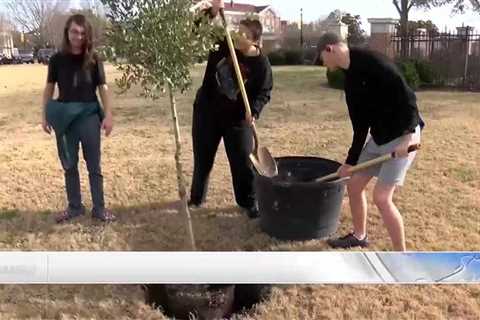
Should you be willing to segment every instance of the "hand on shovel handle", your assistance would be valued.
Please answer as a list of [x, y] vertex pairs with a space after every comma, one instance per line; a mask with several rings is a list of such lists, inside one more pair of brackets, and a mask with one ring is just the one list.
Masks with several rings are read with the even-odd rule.
[[246, 126], [253, 127], [255, 124], [255, 119], [254, 117], [250, 115], [246, 115], [245, 120], [243, 120], [243, 121]]
[[[407, 150], [409, 154], [410, 153], [416, 151], [420, 149], [420, 144], [412, 144], [414, 145], [410, 145]], [[392, 152], [391, 155], [392, 158], [396, 158], [397, 156], [395, 152]]]

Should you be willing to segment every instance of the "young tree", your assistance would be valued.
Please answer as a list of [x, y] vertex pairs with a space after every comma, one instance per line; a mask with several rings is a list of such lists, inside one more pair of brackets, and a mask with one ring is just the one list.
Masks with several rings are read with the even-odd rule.
[[107, 57], [112, 59], [116, 57], [124, 58], [113, 60], [126, 62], [115, 62], [118, 69], [123, 73], [117, 84], [122, 90], [126, 91], [134, 85], [140, 85], [146, 98], [158, 99], [165, 91], [168, 91], [176, 146], [175, 156], [178, 190], [181, 201], [181, 210], [184, 216], [189, 236], [191, 250], [196, 250], [195, 240], [191, 218], [187, 203], [187, 195], [184, 176], [182, 171], [180, 130], [177, 115], [175, 95], [188, 89], [191, 84], [190, 68], [198, 61], [204, 59], [215, 44], [215, 30], [208, 22], [206, 17], [200, 17], [189, 10], [193, 2], [186, 0], [102, 0], [106, 10], [106, 15], [111, 25], [106, 33]]

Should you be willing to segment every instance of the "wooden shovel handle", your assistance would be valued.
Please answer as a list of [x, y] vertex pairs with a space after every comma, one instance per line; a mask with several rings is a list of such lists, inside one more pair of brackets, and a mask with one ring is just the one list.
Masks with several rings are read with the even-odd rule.
[[243, 79], [236, 54], [234, 46], [227, 24], [224, 14], [223, 8], [220, 9], [220, 14], [222, 18], [225, 30], [228, 47], [231, 55], [238, 84], [239, 88], [241, 92], [245, 108], [245, 112], [248, 118], [252, 117], [251, 116], [251, 111], [249, 102], [248, 98], [244, 84]]
[[[408, 147], [408, 153], [409, 153], [419, 150], [421, 146], [420, 144], [413, 144]], [[396, 157], [395, 152], [394, 152], [391, 153], [393, 159], [394, 158]]]
[[[237, 80], [241, 93], [245, 108], [246, 119], [252, 118], [251, 110], [250, 105], [247, 94], [244, 84], [243, 79], [236, 54], [234, 46], [228, 27], [223, 8], [220, 8], [219, 12], [222, 19], [226, 35], [227, 42], [228, 46], [232, 59]], [[258, 138], [255, 125], [253, 122], [251, 125], [253, 133], [254, 145], [254, 149], [253, 154], [257, 155], [258, 147], [259, 143], [258, 142]]]
[[[396, 157], [394, 152], [376, 158], [356, 165], [350, 168], [349, 172], [354, 173], [361, 170], [369, 167], [383, 162]], [[333, 173], [317, 179], [315, 179], [315, 182], [323, 182], [331, 179], [338, 178], [340, 177], [336, 171], [335, 173]], [[420, 146], [421, 145], [417, 144], [409, 146], [408, 151], [409, 153], [417, 150], [421, 147]]]

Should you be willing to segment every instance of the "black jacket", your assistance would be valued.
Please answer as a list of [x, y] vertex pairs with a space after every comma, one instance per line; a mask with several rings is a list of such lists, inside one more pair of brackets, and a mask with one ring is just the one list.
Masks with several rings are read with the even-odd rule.
[[[196, 103], [197, 107], [204, 108], [206, 112], [214, 112], [221, 121], [228, 123], [236, 123], [245, 119], [245, 108], [242, 97], [237, 84], [236, 75], [233, 68], [228, 47], [226, 41], [219, 43], [219, 50], [210, 52], [202, 85], [197, 94]], [[262, 54], [258, 56], [244, 56], [240, 51], [235, 50], [245, 83], [245, 87], [249, 101], [252, 115], [256, 118], [259, 117], [264, 107], [271, 100], [271, 91], [273, 86], [272, 71], [268, 58]], [[222, 87], [222, 78], [230, 78], [228, 82], [236, 87], [234, 96], [228, 97]]]
[[345, 72], [345, 91], [348, 108], [354, 132], [352, 144], [345, 163], [352, 165], [356, 164], [367, 137], [369, 131], [376, 144], [381, 145], [389, 142], [401, 136], [414, 131], [419, 124], [423, 129], [424, 124], [418, 111], [415, 93], [408, 85], [398, 69], [388, 58], [380, 54], [364, 49], [350, 48], [350, 66]]

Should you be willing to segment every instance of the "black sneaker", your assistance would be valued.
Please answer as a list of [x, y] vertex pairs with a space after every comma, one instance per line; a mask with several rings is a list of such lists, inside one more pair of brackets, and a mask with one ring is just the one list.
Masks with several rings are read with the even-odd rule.
[[355, 237], [354, 233], [353, 232], [341, 237], [327, 240], [328, 245], [333, 248], [343, 248], [345, 249], [355, 247], [361, 247], [363, 248], [368, 247], [369, 244], [367, 235], [362, 239], [361, 240]]
[[245, 211], [250, 219], [254, 219], [259, 217], [260, 216], [258, 207], [259, 206], [255, 205], [251, 207], [242, 207]]

